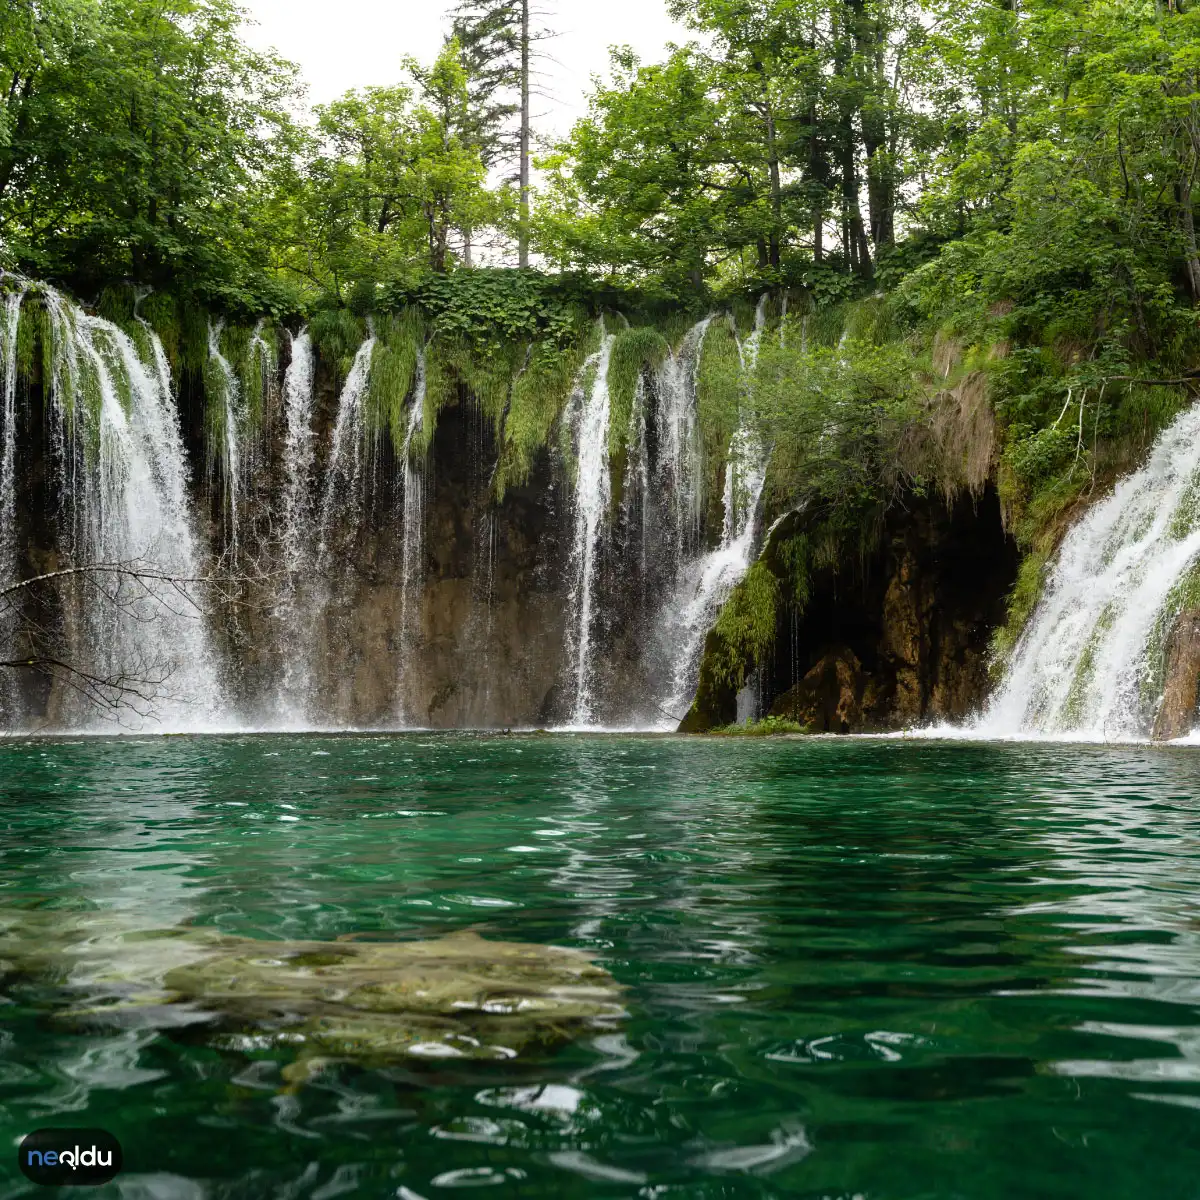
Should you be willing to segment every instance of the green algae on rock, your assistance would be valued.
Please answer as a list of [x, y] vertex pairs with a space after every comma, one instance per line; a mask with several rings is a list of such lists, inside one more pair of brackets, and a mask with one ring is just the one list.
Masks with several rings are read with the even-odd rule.
[[554, 1045], [591, 1025], [608, 1023], [622, 1015], [619, 985], [581, 951], [553, 946], [488, 941], [473, 933], [458, 933], [438, 940], [394, 943], [350, 942], [259, 942], [233, 939], [216, 955], [170, 971], [164, 979], [168, 991], [246, 1032], [252, 1043], [304, 1044], [325, 1055], [377, 1061], [404, 1056], [493, 1058], [510, 1057], [530, 1047]]
[[406, 1057], [511, 1058], [524, 1051], [555, 1046], [590, 1028], [607, 1027], [623, 1015], [620, 985], [582, 951], [554, 946], [487, 940], [470, 931], [409, 942], [334, 941], [267, 941], [224, 935], [208, 928], [131, 929], [110, 914], [0, 913], [0, 971], [52, 979], [81, 994], [78, 1003], [58, 1016], [74, 1024], [143, 1022], [162, 1027], [209, 1023], [213, 1042], [231, 1049], [299, 1046], [302, 1064], [335, 1057], [376, 1064]]

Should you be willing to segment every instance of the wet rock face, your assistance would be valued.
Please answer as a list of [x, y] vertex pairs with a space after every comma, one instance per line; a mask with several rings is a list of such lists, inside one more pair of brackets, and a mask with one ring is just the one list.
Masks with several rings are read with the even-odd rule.
[[1169, 635], [1166, 652], [1166, 678], [1163, 699], [1154, 725], [1153, 736], [1156, 740], [1166, 740], [1183, 736], [1192, 730], [1196, 722], [1197, 709], [1200, 702], [1200, 610], [1188, 609], [1179, 614]]
[[[874, 551], [861, 559], [856, 555], [812, 576], [810, 598], [802, 613], [794, 614], [785, 602], [781, 607], [773, 657], [763, 666], [761, 686], [767, 712], [797, 720], [818, 732], [854, 732], [895, 729], [936, 721], [962, 720], [980, 707], [988, 694], [988, 653], [992, 633], [1005, 617], [1005, 599], [1015, 580], [1019, 557], [1016, 545], [1004, 532], [998, 498], [990, 486], [975, 501], [964, 497], [949, 505], [939, 498], [905, 496], [885, 514], [883, 532]], [[685, 727], [693, 732], [733, 722], [737, 712], [733, 689], [705, 688], [703, 669], [701, 692]], [[800, 531], [802, 518], [786, 518]], [[763, 558], [771, 566], [770, 547]]]
[[815, 733], [847, 733], [861, 725], [862, 715], [861, 701], [864, 684], [862, 666], [855, 654], [846, 647], [840, 647], [824, 656], [793, 688], [776, 698], [770, 709], [770, 715], [795, 721]]

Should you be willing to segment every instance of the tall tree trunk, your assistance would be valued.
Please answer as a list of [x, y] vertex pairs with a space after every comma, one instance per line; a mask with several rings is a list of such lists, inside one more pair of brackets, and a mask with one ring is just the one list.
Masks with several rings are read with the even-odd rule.
[[529, 266], [530, 164], [530, 0], [521, 0], [521, 36], [520, 40], [521, 62], [520, 189], [519, 232], [519, 265], [523, 270]]
[[813, 231], [813, 252], [814, 262], [821, 263], [823, 256], [823, 239], [825, 212], [824, 174], [817, 131], [817, 109], [815, 102], [810, 106], [808, 117], [808, 174], [809, 186], [814, 205], [812, 221]]
[[781, 261], [782, 208], [780, 167], [775, 117], [764, 72], [763, 79], [764, 107], [767, 141], [769, 186], [772, 222], [768, 245], [768, 261], [771, 268], [778, 269]]
[[1191, 292], [1194, 300], [1200, 300], [1200, 254], [1198, 250], [1194, 214], [1191, 181], [1186, 179], [1178, 188], [1180, 226], [1184, 239], [1188, 279]]
[[868, 279], [872, 274], [872, 261], [859, 199], [860, 180], [857, 163], [857, 143], [851, 114], [846, 112], [842, 125], [841, 151], [842, 161], [842, 188], [848, 256], [853, 269]]

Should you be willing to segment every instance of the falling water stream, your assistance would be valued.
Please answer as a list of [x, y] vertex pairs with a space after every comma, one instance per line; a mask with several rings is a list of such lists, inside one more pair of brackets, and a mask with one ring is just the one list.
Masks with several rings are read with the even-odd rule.
[[[425, 508], [425, 485], [424, 456], [416, 456], [414, 441], [422, 432], [427, 388], [427, 371], [424, 347], [420, 347], [416, 362], [414, 395], [411, 403], [405, 438], [401, 453], [404, 480], [403, 487], [401, 596], [400, 629], [400, 673], [409, 665], [420, 638], [422, 609], [421, 602], [424, 581], [423, 560]], [[399, 716], [402, 721], [406, 715], [403, 708], [404, 689], [397, 690], [401, 700]]]
[[[748, 404], [744, 404], [728, 451], [723, 496], [723, 527], [720, 543], [710, 551], [678, 565], [674, 589], [660, 612], [657, 634], [659, 660], [663, 665], [662, 683], [654, 704], [656, 712], [655, 724], [664, 729], [678, 723], [690, 705], [696, 687], [704, 639], [725, 599], [745, 574], [752, 561], [757, 514], [765, 479], [767, 454], [753, 425]], [[749, 388], [766, 319], [765, 293], [757, 305], [754, 329], [740, 348], [743, 378]]]
[[593, 630], [596, 571], [602, 531], [606, 519], [610, 493], [608, 442], [610, 403], [608, 372], [615, 335], [604, 333], [600, 349], [587, 359], [571, 399], [569, 417], [576, 460], [576, 480], [573, 539], [569, 568], [571, 581], [567, 645], [573, 692], [571, 719], [573, 725], [589, 725], [593, 719]]
[[311, 655], [299, 651], [306, 641], [308, 613], [301, 597], [307, 592], [305, 574], [312, 569], [311, 553], [316, 539], [314, 524], [316, 516], [311, 496], [312, 475], [315, 455], [313, 412], [315, 396], [313, 350], [309, 334], [306, 328], [291, 339], [291, 355], [284, 382], [285, 441], [283, 455], [282, 551], [283, 571], [277, 614], [285, 641], [293, 650], [284, 654], [276, 705], [279, 717], [288, 725], [304, 724], [312, 691]]
[[1046, 580], [1043, 595], [1011, 657], [1002, 685], [975, 728], [977, 733], [995, 736], [1050, 735], [1095, 740], [1124, 740], [1148, 736], [1162, 696], [1162, 658], [1171, 623], [1184, 604], [1200, 557], [1200, 404], [1181, 414], [1157, 441], [1145, 466], [1119, 483], [1109, 497], [1094, 505], [1067, 535]]
[[[213, 322], [208, 331], [209, 372], [219, 381], [217, 462], [225, 538], [209, 547], [196, 509], [167, 354], [151, 327], [136, 314], [127, 330], [82, 310], [51, 288], [18, 282], [0, 302], [0, 587], [19, 578], [21, 439], [18, 345], [26, 306], [43, 306], [48, 340], [45, 413], [62, 563], [136, 565], [155, 578], [123, 579], [105, 594], [81, 578], [60, 588], [61, 629], [74, 661], [99, 675], [136, 683], [134, 709], [119, 720], [142, 727], [208, 728], [233, 724], [226, 667], [217, 651], [204, 581], [215, 556], [237, 550], [252, 458], [246, 388], [221, 350], [222, 326]], [[567, 717], [573, 727], [591, 726], [614, 699], [599, 660], [608, 623], [600, 562], [627, 563], [643, 587], [651, 723], [666, 728], [685, 713], [694, 692], [704, 638], [722, 604], [752, 563], [768, 454], [753, 421], [753, 378], [766, 323], [766, 298], [758, 304], [753, 331], [739, 344], [743, 396], [724, 471], [722, 528], [716, 545], [702, 545], [704, 463], [697, 404], [697, 371], [712, 316], [696, 323], [656, 372], [640, 377], [634, 393], [620, 513], [612, 513], [609, 369], [616, 337], [604, 331], [576, 381], [564, 418], [572, 449], [573, 480], [565, 570]], [[1160, 437], [1145, 465], [1092, 507], [1069, 533], [1047, 575], [1041, 600], [1011, 655], [1002, 684], [970, 732], [976, 735], [1124, 740], [1148, 737], [1163, 699], [1167, 649], [1176, 616], [1200, 605], [1200, 406], [1182, 414]], [[315, 356], [307, 330], [294, 335], [282, 390], [277, 551], [281, 569], [270, 620], [282, 650], [263, 694], [274, 699], [271, 723], [299, 727], [314, 722], [320, 615], [335, 599], [348, 620], [357, 602], [348, 558], [369, 504], [368, 456], [373, 454], [365, 407], [375, 338], [362, 342], [339, 395], [326, 455], [319, 454]], [[427, 466], [418, 445], [425, 430], [426, 361], [420, 352], [399, 463], [403, 479], [395, 649], [400, 721], [422, 644]], [[275, 350], [262, 324], [250, 334], [248, 369], [263, 373], [264, 397], [275, 387]], [[111, 726], [68, 690], [55, 703], [54, 721], [74, 728]], [[484, 563], [491, 597], [497, 529], [489, 525]], [[647, 580], [665, 581], [666, 600], [647, 590]], [[632, 714], [640, 701], [631, 695], [619, 701]], [[15, 694], [6, 683], [5, 708], [11, 711]], [[2, 635], [13, 644], [13, 621]]]

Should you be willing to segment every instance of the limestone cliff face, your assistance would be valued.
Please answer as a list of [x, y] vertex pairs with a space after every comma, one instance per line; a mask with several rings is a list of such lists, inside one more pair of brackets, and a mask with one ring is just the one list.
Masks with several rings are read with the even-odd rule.
[[[813, 573], [808, 601], [801, 609], [791, 602], [784, 583], [773, 655], [759, 671], [755, 684], [760, 712], [793, 719], [815, 732], [856, 732], [892, 729], [966, 717], [981, 705], [988, 691], [988, 649], [992, 633], [1004, 617], [1005, 598], [1015, 578], [1019, 557], [1015, 544], [1004, 532], [997, 495], [989, 486], [976, 499], [962, 498], [948, 505], [939, 498], [909, 496], [888, 510], [876, 549], [862, 559], [853, 557]], [[702, 669], [701, 692], [684, 728], [699, 730], [733, 722], [739, 709], [733, 688], [713, 684]], [[793, 514], [778, 526], [762, 558], [771, 567], [775, 545], [805, 528], [805, 517]], [[782, 581], [787, 572], [776, 563]]]
[[1195, 727], [1200, 696], [1200, 610], [1186, 609], [1176, 618], [1168, 639], [1166, 653], [1166, 675], [1164, 693], [1153, 731], [1155, 740], [1165, 740], [1184, 736]]

